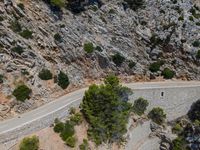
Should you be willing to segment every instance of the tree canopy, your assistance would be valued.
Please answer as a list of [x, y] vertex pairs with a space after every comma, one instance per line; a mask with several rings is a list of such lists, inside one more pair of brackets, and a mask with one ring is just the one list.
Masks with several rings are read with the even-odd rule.
[[60, 73], [58, 75], [58, 84], [62, 89], [66, 89], [68, 87], [69, 83], [69, 79], [67, 75], [68, 74], [63, 73], [65, 72], [60, 71]]
[[198, 120], [200, 121], [200, 98], [199, 100], [192, 104], [192, 105], [188, 113], [188, 117], [191, 118], [189, 119], [193, 121]]
[[21, 85], [16, 88], [15, 89], [12, 94], [15, 96], [18, 101], [22, 101], [23, 102], [30, 97], [30, 95], [32, 91], [30, 88], [25, 85]]
[[38, 137], [34, 136], [30, 137], [28, 137], [24, 138], [20, 144], [19, 149], [20, 150], [38, 150], [39, 148], [39, 141]]
[[131, 109], [131, 105], [128, 101], [129, 99], [129, 95], [132, 93], [130, 89], [119, 84], [119, 80], [116, 76], [110, 75], [105, 79], [104, 84], [100, 85], [91, 85], [87, 91], [85, 93], [81, 107], [84, 115], [87, 121], [90, 125], [88, 130], [88, 134], [91, 139], [97, 144], [101, 144], [103, 142], [114, 142], [123, 140], [123, 136], [126, 131], [126, 125], [128, 121], [129, 114]]

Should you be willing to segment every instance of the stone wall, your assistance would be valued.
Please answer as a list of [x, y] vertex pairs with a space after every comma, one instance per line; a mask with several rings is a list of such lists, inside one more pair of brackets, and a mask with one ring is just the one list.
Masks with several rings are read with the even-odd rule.
[[191, 104], [196, 101], [200, 98], [200, 86], [196, 86], [186, 87], [182, 86], [184, 87], [173, 87], [145, 88], [138, 89], [134, 88], [134, 93], [131, 99], [132, 102], [136, 99], [140, 97], [142, 97], [148, 100], [150, 104], [148, 108], [148, 110], [152, 109], [154, 107], [158, 106], [163, 108], [167, 114], [167, 118], [169, 121], [177, 118], [183, 116], [181, 115], [185, 115], [190, 108]]

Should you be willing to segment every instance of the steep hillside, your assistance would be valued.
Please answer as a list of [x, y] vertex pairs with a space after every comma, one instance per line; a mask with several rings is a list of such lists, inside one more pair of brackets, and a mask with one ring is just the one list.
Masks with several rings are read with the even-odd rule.
[[[5, 103], [0, 106], [0, 116], [3, 118], [12, 114], [19, 113], [42, 104], [65, 92], [55, 83], [55, 78], [48, 81], [41, 80], [38, 75], [42, 69], [48, 69], [52, 72], [53, 76], [57, 76], [60, 70], [67, 74], [71, 83], [69, 89], [75, 86], [79, 86], [84, 84], [86, 79], [95, 80], [103, 77], [109, 73], [114, 73], [118, 75], [130, 75], [145, 76], [150, 79], [154, 79], [157, 76], [164, 75], [163, 70], [168, 67], [175, 74], [174, 77], [187, 80], [200, 79], [200, 70], [199, 66], [200, 62], [200, 7], [198, 1], [188, 0], [149, 0], [144, 3], [145, 7], [135, 11], [130, 9], [126, 3], [122, 1], [103, 1], [103, 5], [99, 8], [95, 5], [86, 6], [84, 11], [78, 14], [74, 14], [66, 8], [62, 8], [61, 11], [54, 11], [48, 4], [41, 0], [25, 0], [21, 1], [17, 0], [5, 0], [0, 2], [0, 96], [1, 94], [0, 103]], [[23, 83], [33, 90], [30, 99], [23, 103], [16, 100], [12, 93], [15, 88]], [[149, 70], [152, 63], [157, 66]]]

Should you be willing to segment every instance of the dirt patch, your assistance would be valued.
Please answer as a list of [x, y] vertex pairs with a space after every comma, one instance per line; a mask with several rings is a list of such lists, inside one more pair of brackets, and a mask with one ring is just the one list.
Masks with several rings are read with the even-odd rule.
[[[52, 128], [48, 127], [33, 134], [26, 136], [27, 137], [35, 135], [39, 137], [40, 145], [40, 150], [65, 150], [69, 149], [67, 147], [62, 140], [59, 135], [54, 132]], [[9, 149], [12, 150], [18, 150], [20, 142], [23, 139], [20, 139], [16, 145]]]
[[9, 100], [4, 94], [0, 92], [0, 104], [6, 104], [10, 101]]

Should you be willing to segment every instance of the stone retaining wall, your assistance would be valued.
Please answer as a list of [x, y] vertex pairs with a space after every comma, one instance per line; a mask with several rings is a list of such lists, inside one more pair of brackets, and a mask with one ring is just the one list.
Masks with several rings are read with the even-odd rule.
[[182, 116], [186, 114], [190, 108], [193, 102], [197, 101], [200, 97], [200, 86], [193, 86], [189, 87], [177, 87], [157, 88], [148, 88], [138, 89], [134, 89], [134, 93], [131, 99], [131, 102], [140, 97], [142, 97], [148, 100], [150, 105], [149, 104], [148, 110], [152, 109], [154, 107], [158, 106], [164, 109], [167, 115], [167, 118], [169, 121], [177, 118]]

